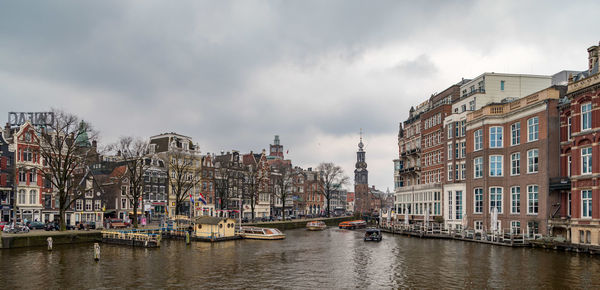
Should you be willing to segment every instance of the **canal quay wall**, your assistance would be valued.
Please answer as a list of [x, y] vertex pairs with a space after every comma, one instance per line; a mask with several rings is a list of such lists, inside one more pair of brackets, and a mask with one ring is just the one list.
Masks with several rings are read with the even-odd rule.
[[21, 234], [10, 234], [2, 233], [0, 236], [0, 249], [5, 249], [29, 247], [46, 247], [48, 243], [47, 239], [52, 236], [53, 245], [100, 242], [102, 239], [101, 231], [76, 231], [54, 232], [55, 231], [36, 232], [32, 232]]
[[328, 226], [335, 226], [337, 227], [339, 223], [345, 221], [355, 220], [358, 218], [351, 216], [343, 216], [345, 217], [323, 218], [308, 219], [298, 220], [285, 221], [265, 222], [249, 223], [245, 223], [241, 226], [251, 226], [271, 228], [275, 228], [281, 230], [287, 230], [305, 228], [307, 223], [310, 221], [323, 221]]
[[460, 234], [455, 234], [435, 233], [420, 231], [398, 230], [385, 227], [380, 227], [381, 231], [392, 234], [418, 238], [435, 239], [441, 239], [454, 240], [466, 242], [479, 243], [509, 247], [526, 247], [551, 250], [571, 252], [582, 253], [586, 253], [594, 255], [600, 255], [600, 246], [574, 244], [566, 241], [558, 241], [547, 237], [533, 240], [510, 240], [506, 239], [502, 241], [492, 241], [484, 239], [479, 239], [471, 237], [466, 237]]

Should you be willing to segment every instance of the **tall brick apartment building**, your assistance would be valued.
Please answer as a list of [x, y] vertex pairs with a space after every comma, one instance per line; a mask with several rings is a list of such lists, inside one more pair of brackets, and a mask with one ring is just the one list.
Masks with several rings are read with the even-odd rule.
[[598, 186], [600, 181], [600, 164], [598, 157], [600, 153], [600, 148], [598, 144], [600, 140], [600, 99], [599, 46], [588, 47], [588, 70], [570, 78], [566, 97], [561, 102], [560, 110], [561, 126], [561, 179], [556, 183], [557, 195], [561, 205], [559, 212], [551, 221], [554, 227], [555, 235], [563, 235], [573, 243], [584, 244], [600, 245], [600, 190]]
[[547, 220], [551, 215], [554, 203], [549, 196], [549, 179], [559, 176], [558, 131], [559, 127], [558, 100], [565, 92], [565, 88], [555, 86], [509, 102], [491, 104], [467, 115], [467, 153], [466, 202], [468, 227], [477, 230], [492, 231], [491, 217], [494, 206], [498, 211], [498, 219], [497, 230], [503, 232], [537, 234], [547, 234], [548, 230]]

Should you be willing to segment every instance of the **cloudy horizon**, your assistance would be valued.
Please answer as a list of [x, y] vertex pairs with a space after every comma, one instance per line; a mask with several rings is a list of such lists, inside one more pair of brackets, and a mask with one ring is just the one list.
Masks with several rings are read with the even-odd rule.
[[299, 167], [316, 167], [321, 161], [341, 164], [352, 181], [359, 132], [362, 127], [369, 173], [369, 183], [383, 190], [393, 190], [393, 160], [398, 157], [397, 136], [399, 123], [407, 118], [409, 108], [465, 78], [473, 78], [485, 72], [549, 75], [565, 70], [586, 70], [588, 48], [600, 40], [592, 28], [600, 3], [595, 2], [523, 1], [372, 1], [106, 1], [87, 3], [76, 1], [55, 1], [30, 4], [22, 2], [4, 2], [0, 7], [0, 116], [12, 111], [45, 111], [57, 107], [84, 118], [100, 131], [102, 144], [114, 142], [120, 136], [132, 135], [146, 138], [169, 131], [192, 137], [204, 153], [237, 150], [243, 153], [267, 149], [278, 134], [289, 158]]

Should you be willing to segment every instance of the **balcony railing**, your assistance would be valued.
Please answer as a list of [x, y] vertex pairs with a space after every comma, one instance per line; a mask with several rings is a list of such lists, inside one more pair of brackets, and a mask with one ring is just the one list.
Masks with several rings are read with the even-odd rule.
[[478, 89], [468, 92], [464, 94], [463, 94], [461, 98], [466, 98], [472, 95], [480, 93], [485, 93], [485, 89], [483, 88], [478, 88]]

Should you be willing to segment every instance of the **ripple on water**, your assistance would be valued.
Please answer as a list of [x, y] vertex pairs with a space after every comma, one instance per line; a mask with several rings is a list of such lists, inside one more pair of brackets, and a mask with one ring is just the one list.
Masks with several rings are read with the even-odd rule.
[[519, 248], [511, 248], [442, 240], [429, 240], [388, 235], [380, 243], [362, 242], [363, 231], [348, 231], [331, 228], [321, 232], [298, 230], [286, 231], [287, 239], [280, 241], [258, 241], [244, 240], [219, 243], [194, 243], [188, 246], [179, 241], [165, 241], [160, 249], [141, 249], [102, 244], [102, 260], [97, 263], [92, 260], [92, 245], [56, 246], [52, 253], [41, 249], [0, 250], [0, 277], [3, 289], [26, 288], [131, 288], [138, 287], [151, 288], [162, 287], [185, 288], [272, 288], [313, 289], [368, 288], [374, 289], [391, 288], [513, 288], [600, 288], [600, 263], [598, 258], [587, 255]]

